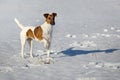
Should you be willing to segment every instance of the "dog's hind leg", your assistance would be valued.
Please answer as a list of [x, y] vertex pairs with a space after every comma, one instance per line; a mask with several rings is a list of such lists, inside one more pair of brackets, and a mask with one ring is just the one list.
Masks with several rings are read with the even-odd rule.
[[32, 39], [27, 39], [28, 43], [30, 47], [30, 57], [33, 58], [32, 51], [33, 53], [32, 49], [33, 51]]
[[25, 40], [23, 41], [21, 41], [21, 55], [23, 59], [24, 57], [24, 52], [25, 44]]
[[25, 46], [26, 38], [21, 35], [20, 37], [21, 41], [21, 57], [24, 58], [24, 50]]

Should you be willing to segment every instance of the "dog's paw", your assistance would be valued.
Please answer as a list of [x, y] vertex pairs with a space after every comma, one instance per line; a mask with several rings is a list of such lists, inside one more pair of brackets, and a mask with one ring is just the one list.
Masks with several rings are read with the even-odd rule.
[[49, 57], [51, 58], [46, 58], [46, 61], [45, 59], [44, 64], [47, 64], [54, 63], [54, 58]]

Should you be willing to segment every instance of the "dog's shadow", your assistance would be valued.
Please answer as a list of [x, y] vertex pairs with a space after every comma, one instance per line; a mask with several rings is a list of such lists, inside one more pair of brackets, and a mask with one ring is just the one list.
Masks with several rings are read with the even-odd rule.
[[120, 49], [113, 49], [99, 50], [75, 50], [74, 47], [70, 47], [72, 48], [69, 48], [65, 50], [60, 52], [61, 53], [62, 53], [68, 56], [73, 56], [85, 54], [89, 54], [92, 53], [90, 54], [97, 53], [102, 53], [100, 52], [108, 53], [114, 53], [112, 52], [116, 51]]

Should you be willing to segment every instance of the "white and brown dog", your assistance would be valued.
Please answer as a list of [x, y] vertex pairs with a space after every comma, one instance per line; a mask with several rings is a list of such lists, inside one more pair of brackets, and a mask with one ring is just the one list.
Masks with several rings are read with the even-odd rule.
[[20, 34], [21, 44], [21, 55], [23, 59], [24, 57], [24, 52], [25, 42], [27, 41], [29, 43], [30, 47], [30, 57], [34, 58], [33, 57], [32, 52], [32, 41], [33, 39], [40, 42], [44, 42], [44, 46], [47, 50], [47, 56], [49, 60], [50, 58], [50, 46], [51, 42], [52, 34], [53, 27], [51, 26], [55, 25], [55, 16], [57, 16], [57, 14], [56, 13], [52, 13], [52, 14], [47, 13], [45, 14], [44, 15], [44, 16], [46, 19], [44, 23], [40, 26], [35, 27], [31, 26], [25, 27], [21, 24], [20, 23], [16, 18], [14, 19], [17, 24], [22, 30]]

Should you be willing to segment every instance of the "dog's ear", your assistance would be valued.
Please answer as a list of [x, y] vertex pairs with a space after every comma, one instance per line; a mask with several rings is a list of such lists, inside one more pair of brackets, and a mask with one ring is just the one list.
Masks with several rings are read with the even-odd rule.
[[47, 12], [46, 14], [45, 12], [44, 17], [47, 18], [49, 14]]
[[52, 13], [54, 17], [57, 16], [57, 13]]

